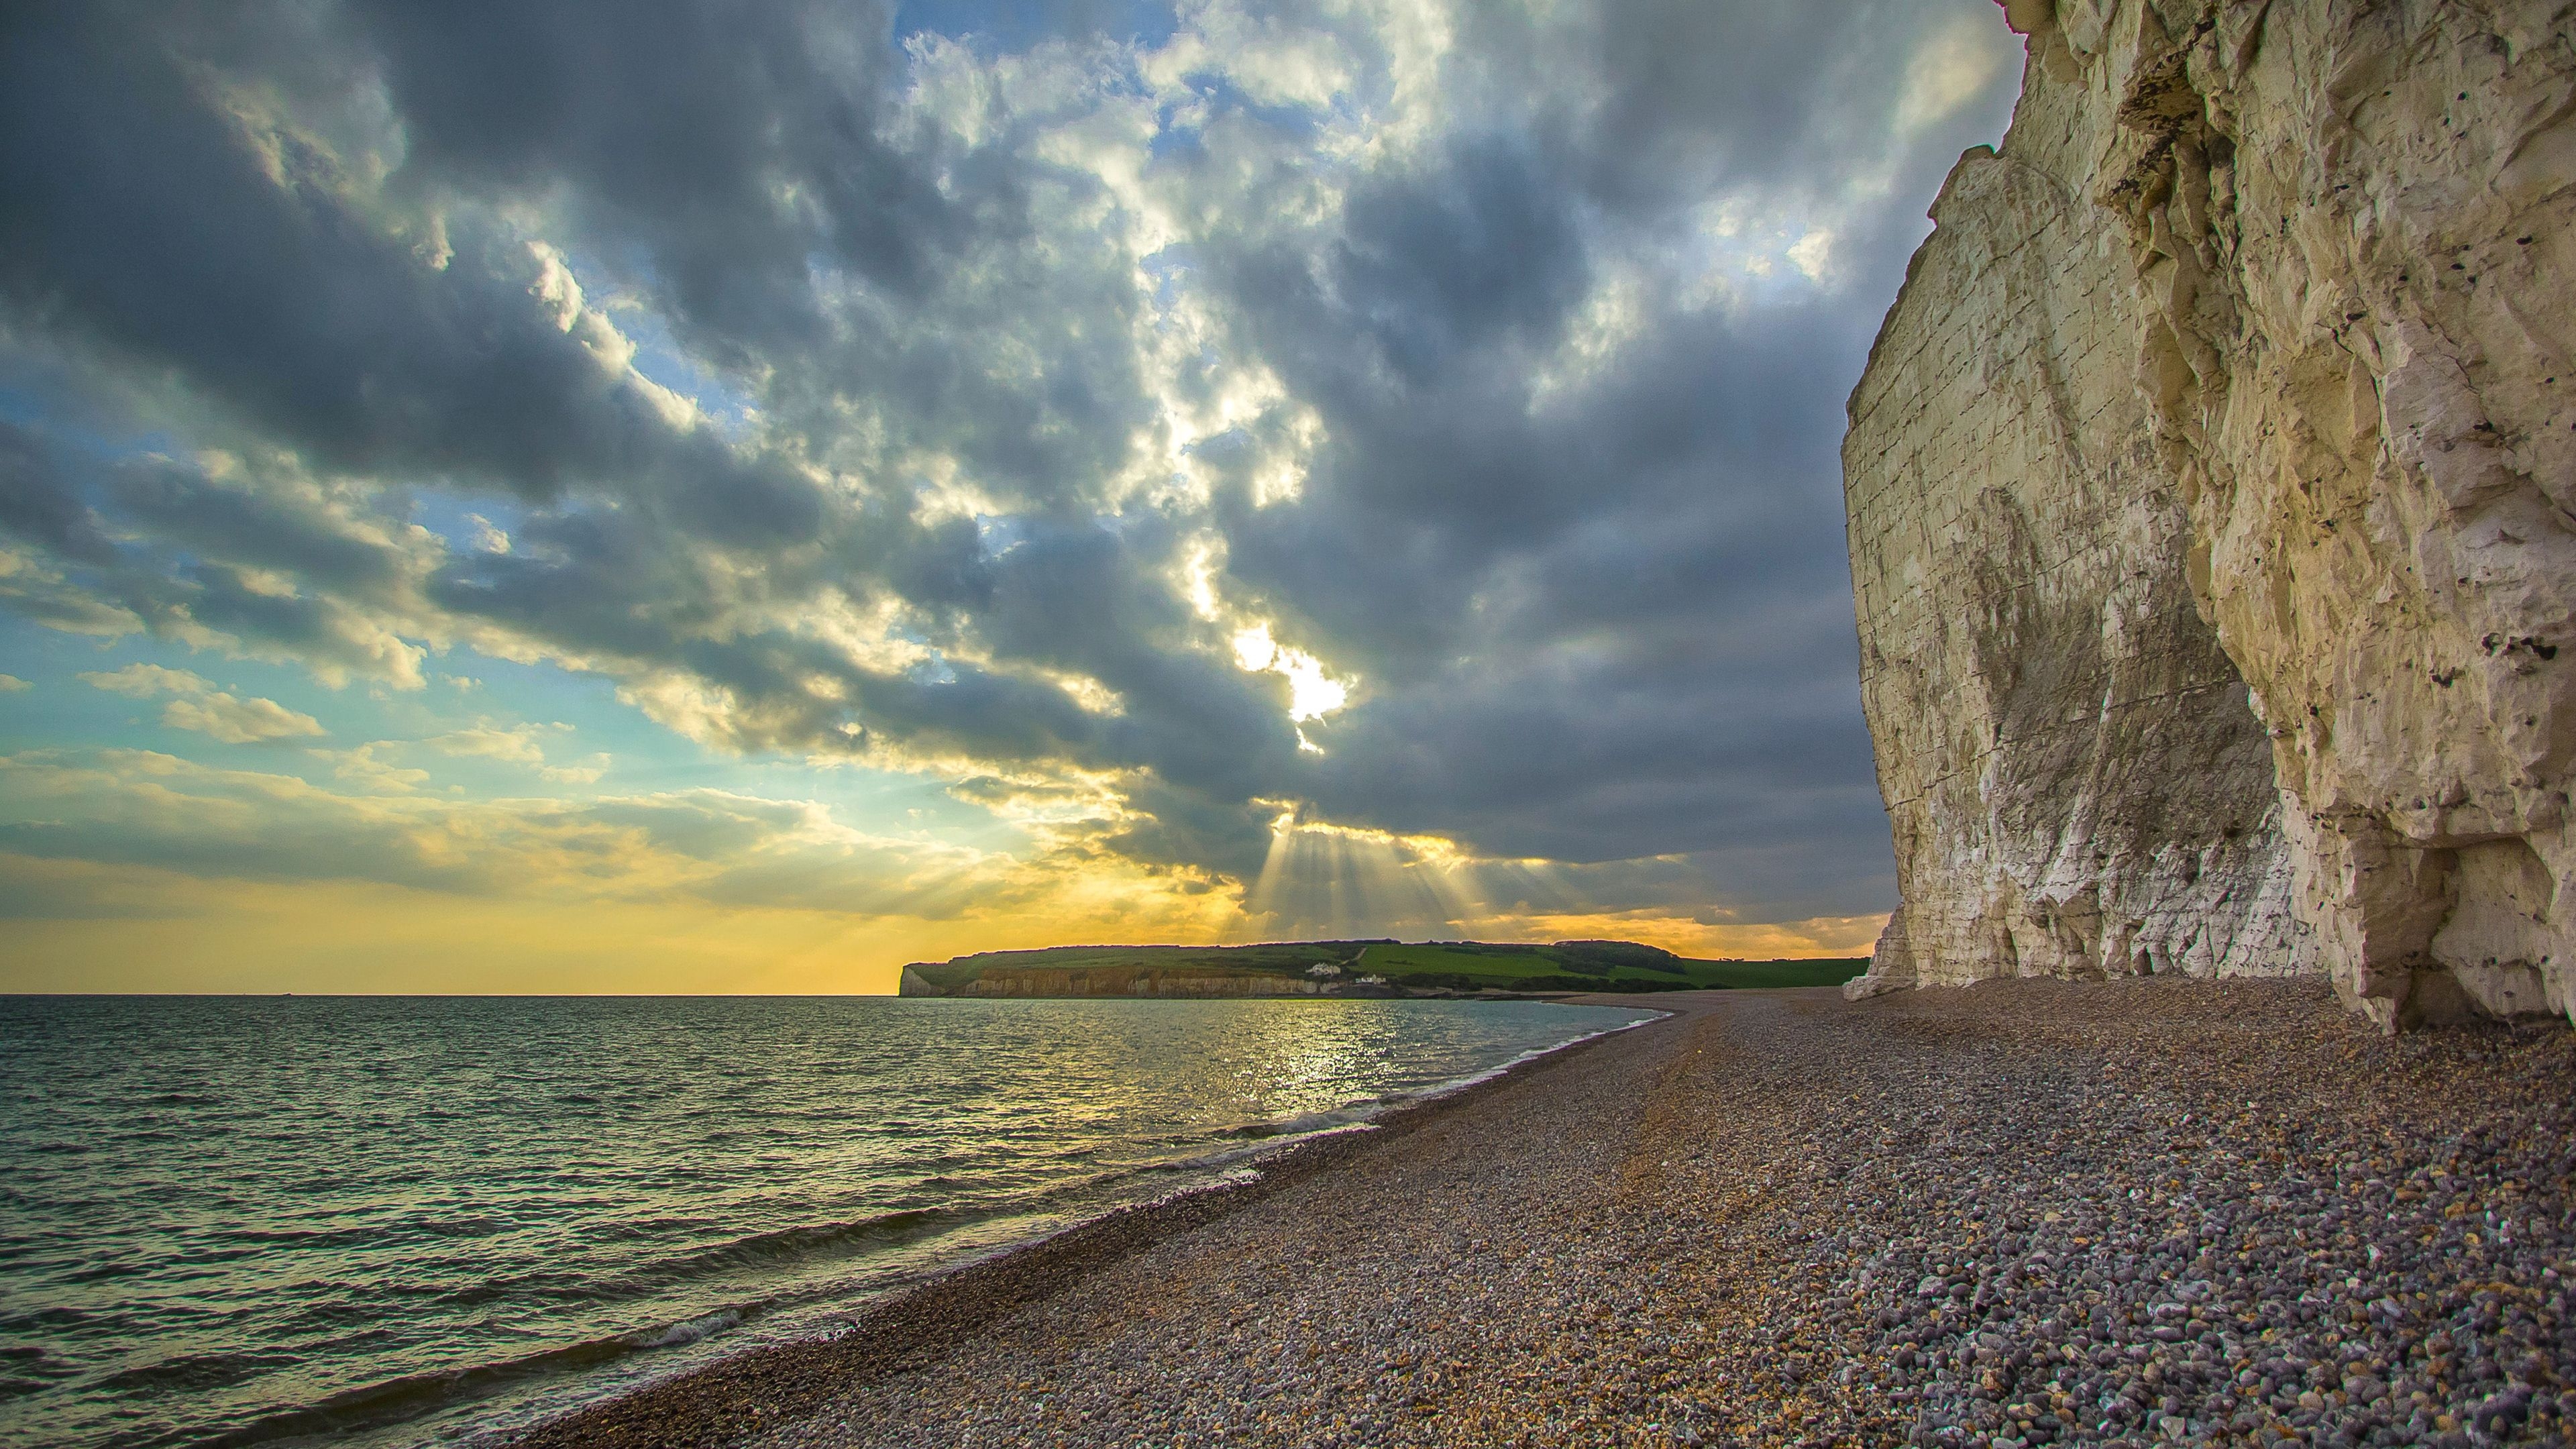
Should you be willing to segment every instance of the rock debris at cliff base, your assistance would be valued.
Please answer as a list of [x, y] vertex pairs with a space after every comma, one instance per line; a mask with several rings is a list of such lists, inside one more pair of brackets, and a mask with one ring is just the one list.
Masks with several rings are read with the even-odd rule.
[[2576, 1356], [2565, 1275], [2576, 1272], [2567, 1198], [2576, 1120], [2563, 1091], [2576, 1051], [2568, 1032], [2489, 1024], [2387, 1039], [2339, 1010], [2322, 984], [2158, 981], [2112, 985], [2009, 981], [1842, 1004], [1825, 991], [1657, 996], [1680, 1014], [1520, 1072], [1465, 1100], [1286, 1161], [1236, 1203], [1200, 1203], [1163, 1227], [1142, 1219], [1120, 1247], [1025, 1254], [1015, 1287], [929, 1294], [902, 1320], [873, 1320], [841, 1343], [751, 1359], [542, 1434], [545, 1445], [756, 1444], [761, 1446], [1298, 1445], [2478, 1444], [2567, 1442]]

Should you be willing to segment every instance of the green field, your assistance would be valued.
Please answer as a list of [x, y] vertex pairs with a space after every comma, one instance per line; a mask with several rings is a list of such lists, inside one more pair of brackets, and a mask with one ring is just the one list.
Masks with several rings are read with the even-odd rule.
[[1529, 992], [1634, 991], [1829, 986], [1861, 975], [1866, 959], [1739, 961], [1683, 958], [1654, 947], [1615, 941], [1569, 941], [1542, 945], [1465, 942], [1403, 943], [1382, 939], [1279, 943], [1235, 947], [1079, 946], [975, 954], [909, 968], [936, 986], [952, 989], [989, 969], [1123, 966], [1258, 972], [1306, 978], [1317, 965], [1339, 967], [1344, 984], [1373, 975], [1405, 991], [1498, 989]]

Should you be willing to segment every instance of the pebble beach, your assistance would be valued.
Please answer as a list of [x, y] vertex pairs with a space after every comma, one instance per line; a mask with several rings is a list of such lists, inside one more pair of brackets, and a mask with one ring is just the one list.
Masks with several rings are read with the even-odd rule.
[[568, 1446], [1485, 1445], [2557, 1444], [2576, 1422], [2575, 1239], [2566, 1195], [2576, 1156], [2576, 1038], [2561, 1025], [2481, 1025], [2384, 1038], [2343, 1013], [2321, 984], [2157, 980], [2129, 983], [1996, 982], [1844, 1003], [1832, 991], [1683, 993], [1612, 999], [1672, 1013], [1350, 1133], [1286, 1148], [1243, 1183], [1120, 1213], [868, 1307], [837, 1338], [757, 1351], [536, 1428], [522, 1449]]

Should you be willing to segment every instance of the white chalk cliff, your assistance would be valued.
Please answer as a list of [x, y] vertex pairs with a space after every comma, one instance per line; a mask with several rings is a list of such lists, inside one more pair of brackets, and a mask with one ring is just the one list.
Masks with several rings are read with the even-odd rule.
[[1853, 398], [1844, 458], [1867, 708], [1895, 836], [1903, 902], [1857, 991], [2015, 975], [2330, 973], [2345, 1000], [2385, 1027], [2462, 1014], [2576, 1011], [2576, 224], [2576, 0], [2007, 0], [2029, 52], [2022, 98], [2003, 144], [1961, 158]]

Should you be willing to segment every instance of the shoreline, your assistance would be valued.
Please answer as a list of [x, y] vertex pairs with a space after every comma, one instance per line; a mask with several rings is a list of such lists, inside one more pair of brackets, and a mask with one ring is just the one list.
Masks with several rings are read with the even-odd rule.
[[[1236, 1169], [1253, 1168], [1258, 1175], [1188, 1186], [933, 1271], [848, 1313], [836, 1333], [755, 1346], [571, 1409], [493, 1438], [468, 1437], [498, 1449], [578, 1449], [582, 1446], [699, 1445], [733, 1443], [858, 1382], [900, 1372], [973, 1338], [984, 1326], [1135, 1252], [1229, 1215], [1343, 1165], [1350, 1157], [1415, 1130], [1491, 1091], [1591, 1050], [1686, 1015], [1645, 996], [1560, 994], [1514, 998], [1631, 1009], [1658, 1014], [1528, 1053], [1384, 1110], [1379, 1116], [1275, 1143], [1246, 1145]], [[757, 1395], [757, 1406], [735, 1400]]]
[[2347, 1016], [2318, 982], [2149, 980], [2111, 984], [2024, 980], [1843, 1002], [1833, 988], [1594, 999], [1675, 1014], [1577, 1044], [1359, 1131], [1298, 1142], [1252, 1181], [1113, 1214], [942, 1278], [861, 1314], [839, 1339], [758, 1350], [535, 1426], [510, 1442], [526, 1446], [926, 1449], [930, 1446], [1153, 1446], [1826, 1445], [2020, 1449], [2033, 1444], [2564, 1444], [2576, 1419], [2576, 1106], [2576, 1033], [2488, 1024], [2388, 1039]]

